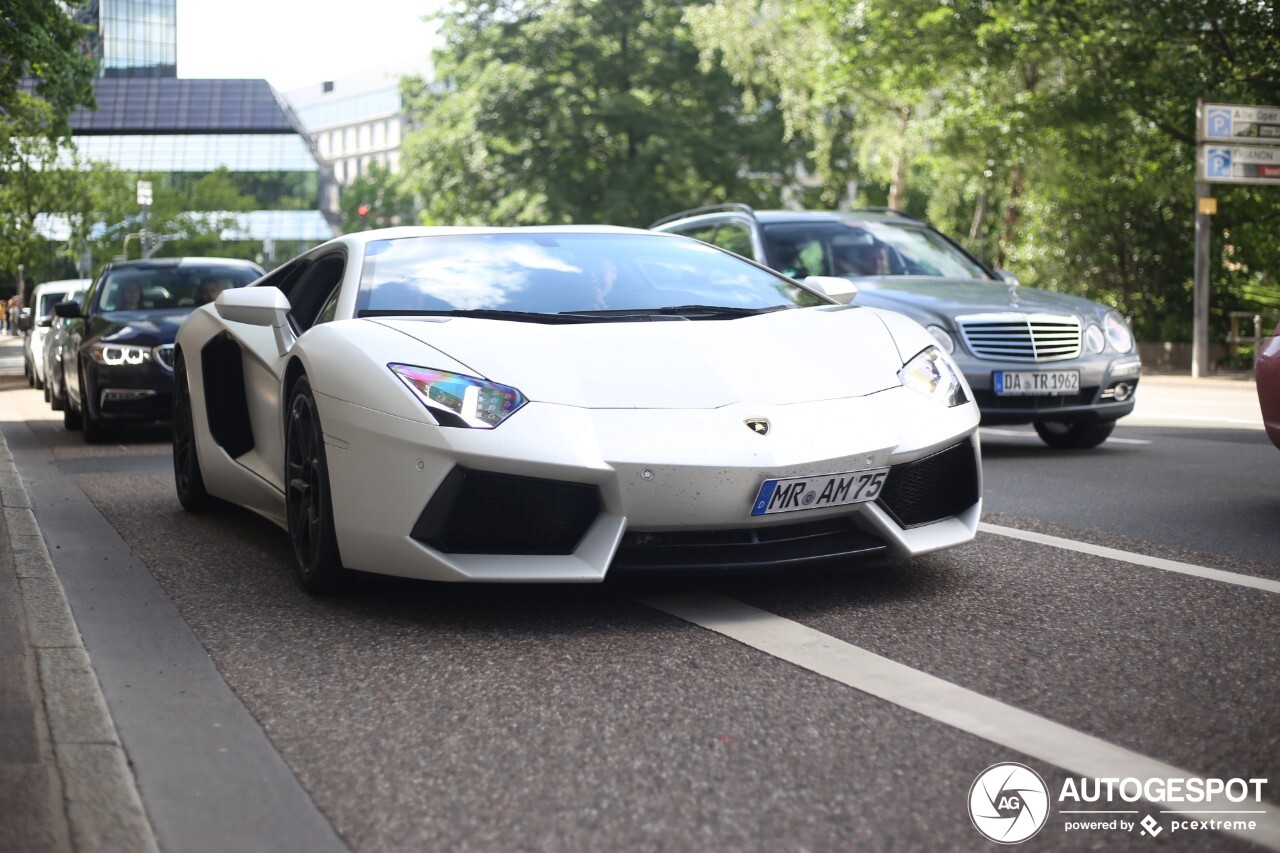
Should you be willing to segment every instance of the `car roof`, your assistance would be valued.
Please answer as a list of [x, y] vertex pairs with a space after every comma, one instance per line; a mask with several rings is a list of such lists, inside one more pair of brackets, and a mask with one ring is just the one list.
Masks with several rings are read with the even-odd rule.
[[651, 236], [655, 233], [642, 229], [608, 225], [543, 225], [537, 226], [403, 226], [355, 232], [336, 238], [328, 243], [342, 243], [362, 245], [375, 241], [416, 237], [475, 235], [492, 235], [517, 233], [570, 234], [627, 234]]
[[66, 290], [85, 289], [92, 283], [92, 279], [69, 279], [65, 280], [58, 280], [43, 282], [36, 285], [32, 292], [33, 294], [44, 290], [61, 289]]
[[929, 227], [926, 222], [907, 215], [883, 210], [863, 210], [853, 209], [846, 211], [819, 211], [759, 210], [755, 211], [756, 218], [764, 224], [774, 224], [790, 222], [807, 222], [840, 220], [853, 221], [869, 221], [890, 223], [910, 226]]
[[931, 228], [928, 222], [899, 209], [884, 207], [857, 208], [843, 211], [819, 210], [784, 210], [778, 209], [756, 210], [747, 205], [735, 203], [729, 203], [683, 211], [664, 217], [648, 227], [657, 230], [665, 230], [676, 223], [683, 224], [737, 217], [751, 219], [762, 225], [842, 221], [851, 222], [879, 222], [923, 228]]
[[113, 270], [126, 269], [151, 269], [188, 266], [220, 266], [257, 269], [258, 265], [251, 261], [243, 259], [212, 257], [179, 257], [177, 258], [162, 258], [128, 261], [119, 261], [109, 264]]

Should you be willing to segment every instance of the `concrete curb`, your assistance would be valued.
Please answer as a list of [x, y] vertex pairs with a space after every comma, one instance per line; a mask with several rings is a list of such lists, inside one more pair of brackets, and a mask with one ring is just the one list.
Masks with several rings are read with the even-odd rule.
[[56, 573], [4, 436], [0, 432], [0, 508], [7, 526], [28, 637], [36, 653], [38, 678], [44, 699], [44, 711], [61, 781], [72, 843], [76, 851], [159, 851], [153, 830], [143, 808], [136, 783]]

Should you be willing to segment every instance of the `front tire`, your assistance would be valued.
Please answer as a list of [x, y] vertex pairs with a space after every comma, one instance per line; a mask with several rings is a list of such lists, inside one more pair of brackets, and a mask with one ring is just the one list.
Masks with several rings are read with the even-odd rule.
[[65, 411], [67, 406], [66, 395], [65, 382], [60, 380], [56, 385], [51, 380], [47, 385], [49, 392], [48, 397], [48, 401], [53, 411]]
[[91, 444], [101, 443], [105, 440], [107, 431], [101, 420], [95, 418], [90, 410], [89, 401], [92, 390], [87, 384], [84, 372], [81, 371], [80, 376], [82, 393], [80, 415], [85, 443]]
[[1116, 425], [1116, 421], [1109, 421], [1093, 423], [1077, 423], [1042, 421], [1034, 423], [1034, 428], [1042, 440], [1050, 447], [1056, 449], [1090, 449], [1101, 445], [1112, 433]]
[[200, 512], [211, 508], [212, 500], [205, 487], [198, 457], [189, 381], [184, 359], [180, 351], [176, 355], [174, 368], [175, 376], [175, 386], [173, 402], [173, 456], [176, 492], [181, 505], [189, 512]]
[[316, 403], [308, 378], [304, 375], [295, 382], [292, 389], [285, 428], [285, 447], [286, 513], [297, 573], [302, 586], [309, 594], [335, 593], [346, 586], [350, 573], [342, 565], [336, 538], [324, 440]]

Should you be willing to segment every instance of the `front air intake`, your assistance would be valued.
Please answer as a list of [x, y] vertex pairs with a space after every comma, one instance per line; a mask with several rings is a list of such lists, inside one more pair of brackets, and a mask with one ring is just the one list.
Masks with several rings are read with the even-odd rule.
[[904, 528], [916, 527], [960, 514], [978, 501], [980, 494], [977, 456], [971, 439], [924, 458], [892, 467], [877, 503], [884, 509]]
[[599, 488], [592, 485], [470, 470], [457, 466], [446, 477], [410, 532], [413, 538], [442, 552], [481, 554], [539, 554], [562, 555], [572, 553], [600, 512]]

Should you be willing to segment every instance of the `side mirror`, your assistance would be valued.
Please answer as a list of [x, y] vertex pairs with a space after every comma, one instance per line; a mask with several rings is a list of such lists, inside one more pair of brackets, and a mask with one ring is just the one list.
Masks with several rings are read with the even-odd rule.
[[848, 279], [836, 276], [807, 276], [802, 282], [805, 286], [822, 294], [842, 304], [848, 304], [853, 302], [857, 295], [858, 289], [855, 283]]
[[214, 310], [225, 321], [270, 328], [274, 331], [279, 355], [283, 356], [288, 352], [296, 339], [289, 321], [290, 304], [286, 296], [277, 287], [247, 287], [228, 289], [220, 292], [214, 303]]
[[72, 301], [63, 301], [55, 304], [53, 308], [55, 316], [68, 319], [77, 319], [81, 317], [80, 306], [78, 302]]
[[1016, 275], [1009, 270], [1001, 269], [995, 269], [994, 271], [1001, 280], [1011, 285], [1020, 286], [1020, 281]]

